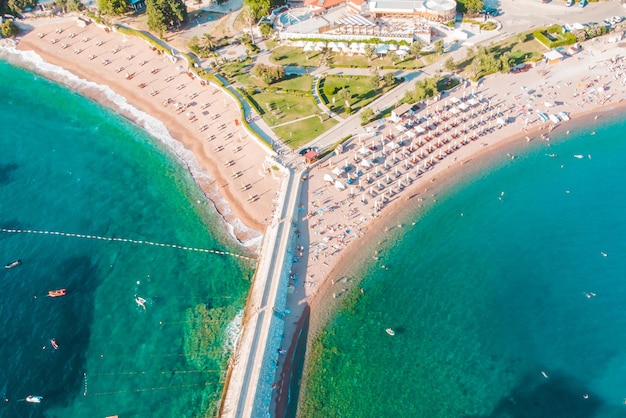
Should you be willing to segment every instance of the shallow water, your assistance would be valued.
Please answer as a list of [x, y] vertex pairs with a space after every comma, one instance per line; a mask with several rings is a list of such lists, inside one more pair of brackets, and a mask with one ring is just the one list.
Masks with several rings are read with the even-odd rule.
[[[550, 143], [536, 142], [514, 160], [504, 159], [444, 193], [431, 207], [410, 217], [394, 246], [383, 251], [379, 261], [370, 260], [361, 284], [364, 292], [352, 307], [343, 308], [324, 331], [325, 348], [322, 360], [314, 365], [307, 392], [308, 416], [378, 417], [382, 416], [475, 417], [615, 417], [624, 415], [625, 358], [621, 347], [625, 344], [623, 302], [626, 291], [624, 276], [626, 269], [623, 214], [626, 207], [624, 160], [626, 145], [621, 134], [626, 127], [623, 119], [587, 127], [564, 140], [557, 138]], [[395, 328], [395, 338], [385, 334], [386, 327]]]
[[[229, 318], [243, 308], [253, 265], [232, 257], [150, 244], [27, 233], [16, 234], [0, 233], [0, 253], [5, 261], [22, 258], [23, 264], [15, 269], [0, 271], [0, 279], [5, 286], [0, 298], [0, 311], [4, 332], [4, 343], [0, 345], [0, 390], [9, 401], [0, 406], [0, 416], [12, 417], [41, 416], [78, 417], [111, 415], [154, 416], [197, 416], [221, 395], [222, 366], [199, 368], [185, 349], [185, 331], [203, 325], [190, 320], [186, 311], [193, 307], [219, 308], [232, 305]], [[0, 61], [0, 126], [4, 127], [0, 138], [0, 228], [65, 232], [177, 245], [202, 249], [230, 249], [236, 253], [241, 251], [223, 231], [224, 226], [198, 189], [188, 171], [158, 142], [126, 120], [87, 99], [45, 79]], [[227, 322], [223, 323], [209, 354], [225, 362]], [[67, 297], [46, 298], [49, 289], [67, 288]], [[44, 401], [39, 405], [23, 402], [27, 395], [43, 395]], [[147, 299], [146, 310], [134, 303], [137, 295]], [[51, 348], [50, 338], [58, 340], [59, 350]]]

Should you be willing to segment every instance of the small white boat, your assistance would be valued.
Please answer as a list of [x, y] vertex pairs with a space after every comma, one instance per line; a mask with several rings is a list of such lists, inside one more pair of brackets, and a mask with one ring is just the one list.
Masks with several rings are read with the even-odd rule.
[[545, 371], [541, 371], [541, 373], [544, 378], [548, 378], [548, 376], [546, 372]]
[[388, 328], [385, 330], [387, 334], [391, 336], [395, 336], [395, 332], [392, 328]]
[[574, 158], [581, 159], [583, 158], [583, 155], [579, 154], [576, 154], [575, 156], [574, 154]]
[[136, 302], [138, 306], [142, 307], [145, 311], [146, 308], [145, 304], [147, 300], [141, 297], [137, 296], [135, 299], [135, 303]]
[[564, 121], [569, 121], [570, 119], [569, 115], [566, 112], [562, 111], [563, 112], [559, 112], [559, 114], [560, 118]]
[[40, 402], [44, 399], [43, 398], [42, 396], [38, 396], [30, 395], [25, 398], [26, 403], [27, 402], [34, 403], [42, 403]]
[[20, 265], [21, 265], [22, 262], [21, 259], [20, 259], [13, 261], [6, 264], [5, 265], [5, 269], [11, 269]]
[[555, 114], [551, 114], [550, 113], [549, 118], [553, 123], [558, 124], [560, 122], [560, 118], [556, 115]]

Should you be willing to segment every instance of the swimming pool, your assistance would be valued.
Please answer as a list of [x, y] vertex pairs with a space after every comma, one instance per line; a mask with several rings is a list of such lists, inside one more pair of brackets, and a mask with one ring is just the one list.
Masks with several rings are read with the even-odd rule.
[[283, 26], [290, 26], [306, 20], [310, 18], [310, 11], [305, 9], [292, 9], [294, 10], [284, 12], [280, 15], [279, 20]]

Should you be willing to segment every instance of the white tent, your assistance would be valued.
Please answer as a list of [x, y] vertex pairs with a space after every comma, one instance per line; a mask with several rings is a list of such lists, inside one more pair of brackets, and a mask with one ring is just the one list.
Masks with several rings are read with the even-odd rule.
[[304, 47], [303, 50], [306, 52], [312, 51], [314, 48], [314, 44], [310, 42], [307, 42]]
[[461, 112], [455, 107], [454, 107], [450, 109], [450, 112], [455, 115], [457, 115]]
[[403, 132], [407, 129], [406, 128], [405, 126], [401, 124], [397, 124], [396, 127], [399, 130], [397, 131]]
[[466, 111], [470, 108], [469, 107], [467, 104], [463, 103], [462, 103], [457, 107], [462, 111]]
[[327, 173], [328, 174], [325, 174], [323, 178], [325, 182], [335, 183], [333, 182], [335, 181], [332, 175]]
[[456, 104], [460, 102], [460, 99], [456, 97], [453, 97], [449, 100], [454, 104]]
[[417, 126], [413, 129], [419, 134], [422, 134], [426, 132], [426, 131], [423, 127], [419, 126]]
[[332, 172], [334, 174], [337, 176], [339, 176], [343, 174], [344, 172], [344, 168], [342, 167], [337, 167], [333, 169]]
[[362, 147], [359, 149], [359, 153], [365, 156], [370, 154], [370, 150], [369, 149], [365, 147]]
[[396, 51], [396, 53], [397, 55], [402, 58], [408, 54], [409, 52], [403, 49], [400, 49]]
[[400, 146], [398, 144], [394, 142], [390, 142], [390, 143], [386, 145], [390, 146], [388, 147], [392, 149], [396, 149]]
[[363, 159], [361, 163], [361, 166], [366, 168], [370, 168], [371, 166], [371, 162], [367, 159]]
[[389, 46], [385, 44], [380, 44], [376, 46], [375, 51], [376, 54], [386, 54], [389, 50]]
[[338, 180], [336, 181], [335, 182], [335, 187], [339, 190], [344, 190], [346, 187], [344, 183]]

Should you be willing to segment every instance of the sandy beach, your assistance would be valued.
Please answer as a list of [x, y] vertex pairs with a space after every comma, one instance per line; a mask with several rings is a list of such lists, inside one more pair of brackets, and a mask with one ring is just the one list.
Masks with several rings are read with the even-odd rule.
[[[368, 133], [354, 138], [344, 144], [342, 152], [316, 163], [309, 168], [302, 188], [298, 213], [293, 263], [289, 281], [285, 327], [276, 373], [272, 411], [282, 417], [287, 404], [293, 353], [301, 328], [308, 325], [310, 342], [341, 301], [342, 293], [357, 282], [341, 279], [356, 273], [365, 261], [392, 244], [387, 238], [407, 227], [403, 219], [420, 208], [435, 204], [438, 195], [443, 188], [498, 160], [514, 159], [517, 150], [540, 141], [547, 149], [552, 131], [565, 132], [600, 122], [606, 115], [623, 110], [625, 61], [617, 44], [610, 44], [605, 37], [584, 43], [582, 52], [554, 65], [540, 63], [525, 73], [489, 76], [478, 84], [464, 83], [436, 100], [431, 99], [412, 114], [368, 126]], [[20, 38], [18, 48], [23, 51], [33, 50], [48, 62], [62, 67], [84, 79], [108, 86], [135, 107], [162, 121], [172, 137], [190, 151], [211, 180], [198, 182], [242, 243], [259, 238], [272, 217], [282, 173], [273, 169], [267, 159], [271, 151], [249, 136], [239, 122], [242, 116], [229, 95], [189, 75], [184, 62], [156, 52], [142, 39], [125, 37], [92, 24], [80, 28], [73, 17], [64, 20], [41, 24]], [[80, 92], [129, 116], [99, 91], [78, 88]], [[560, 117], [558, 122], [542, 120], [539, 112]]]
[[[201, 81], [188, 72], [186, 62], [158, 52], [142, 39], [129, 37], [108, 30], [93, 23], [79, 28], [74, 17], [51, 23], [38, 25], [19, 39], [18, 50], [34, 51], [46, 61], [64, 68], [81, 78], [108, 87], [123, 97], [134, 107], [154, 117], [163, 123], [171, 136], [193, 154], [202, 171], [209, 174], [211, 180], [195, 179], [212, 202], [235, 236], [241, 243], [258, 243], [273, 208], [281, 175], [280, 171], [272, 169], [271, 150], [247, 133], [240, 122], [242, 117], [238, 106], [230, 96], [215, 86]], [[81, 92], [97, 101], [116, 110], [126, 117], [140, 124], [132, 115], [107, 98], [101, 91], [73, 86]], [[51, 79], [55, 74], [44, 74]], [[184, 161], [189, 166], [194, 161]]]
[[[626, 64], [617, 45], [608, 43], [606, 37], [583, 44], [584, 51], [557, 64], [540, 63], [526, 73], [489, 76], [477, 85], [462, 85], [437, 100], [432, 99], [415, 113], [397, 122], [387, 120], [384, 125], [371, 124], [369, 135], [352, 139], [344, 148], [343, 153], [320, 162], [309, 170], [307, 192], [302, 198], [302, 215], [298, 221], [300, 236], [295, 250], [301, 257], [293, 266], [287, 306], [292, 318], [286, 321], [283, 343], [284, 355], [280, 355], [273, 407], [277, 416], [285, 416], [294, 351], [302, 325], [308, 326], [307, 347], [341, 303], [341, 295], [357, 283], [366, 263], [393, 245], [393, 236], [410, 226], [405, 220], [423, 208], [433, 206], [442, 190], [499, 161], [514, 160], [516, 152], [531, 145], [543, 146], [549, 154], [551, 132], [565, 133], [602, 122], [604, 118], [624, 111], [626, 88], [622, 82], [626, 69]], [[411, 137], [396, 128], [398, 124], [421, 126], [426, 132]], [[348, 166], [349, 172], [361, 171], [351, 184], [346, 184], [350, 174], [335, 175], [332, 168]], [[561, 118], [558, 123], [540, 118], [538, 112], [556, 115], [564, 111], [568, 120]], [[457, 113], [460, 103], [468, 103], [473, 97], [476, 103]], [[369, 167], [362, 165], [365, 159], [378, 161]], [[339, 190], [336, 180], [344, 182], [345, 189]], [[372, 206], [378, 200], [379, 213]]]

